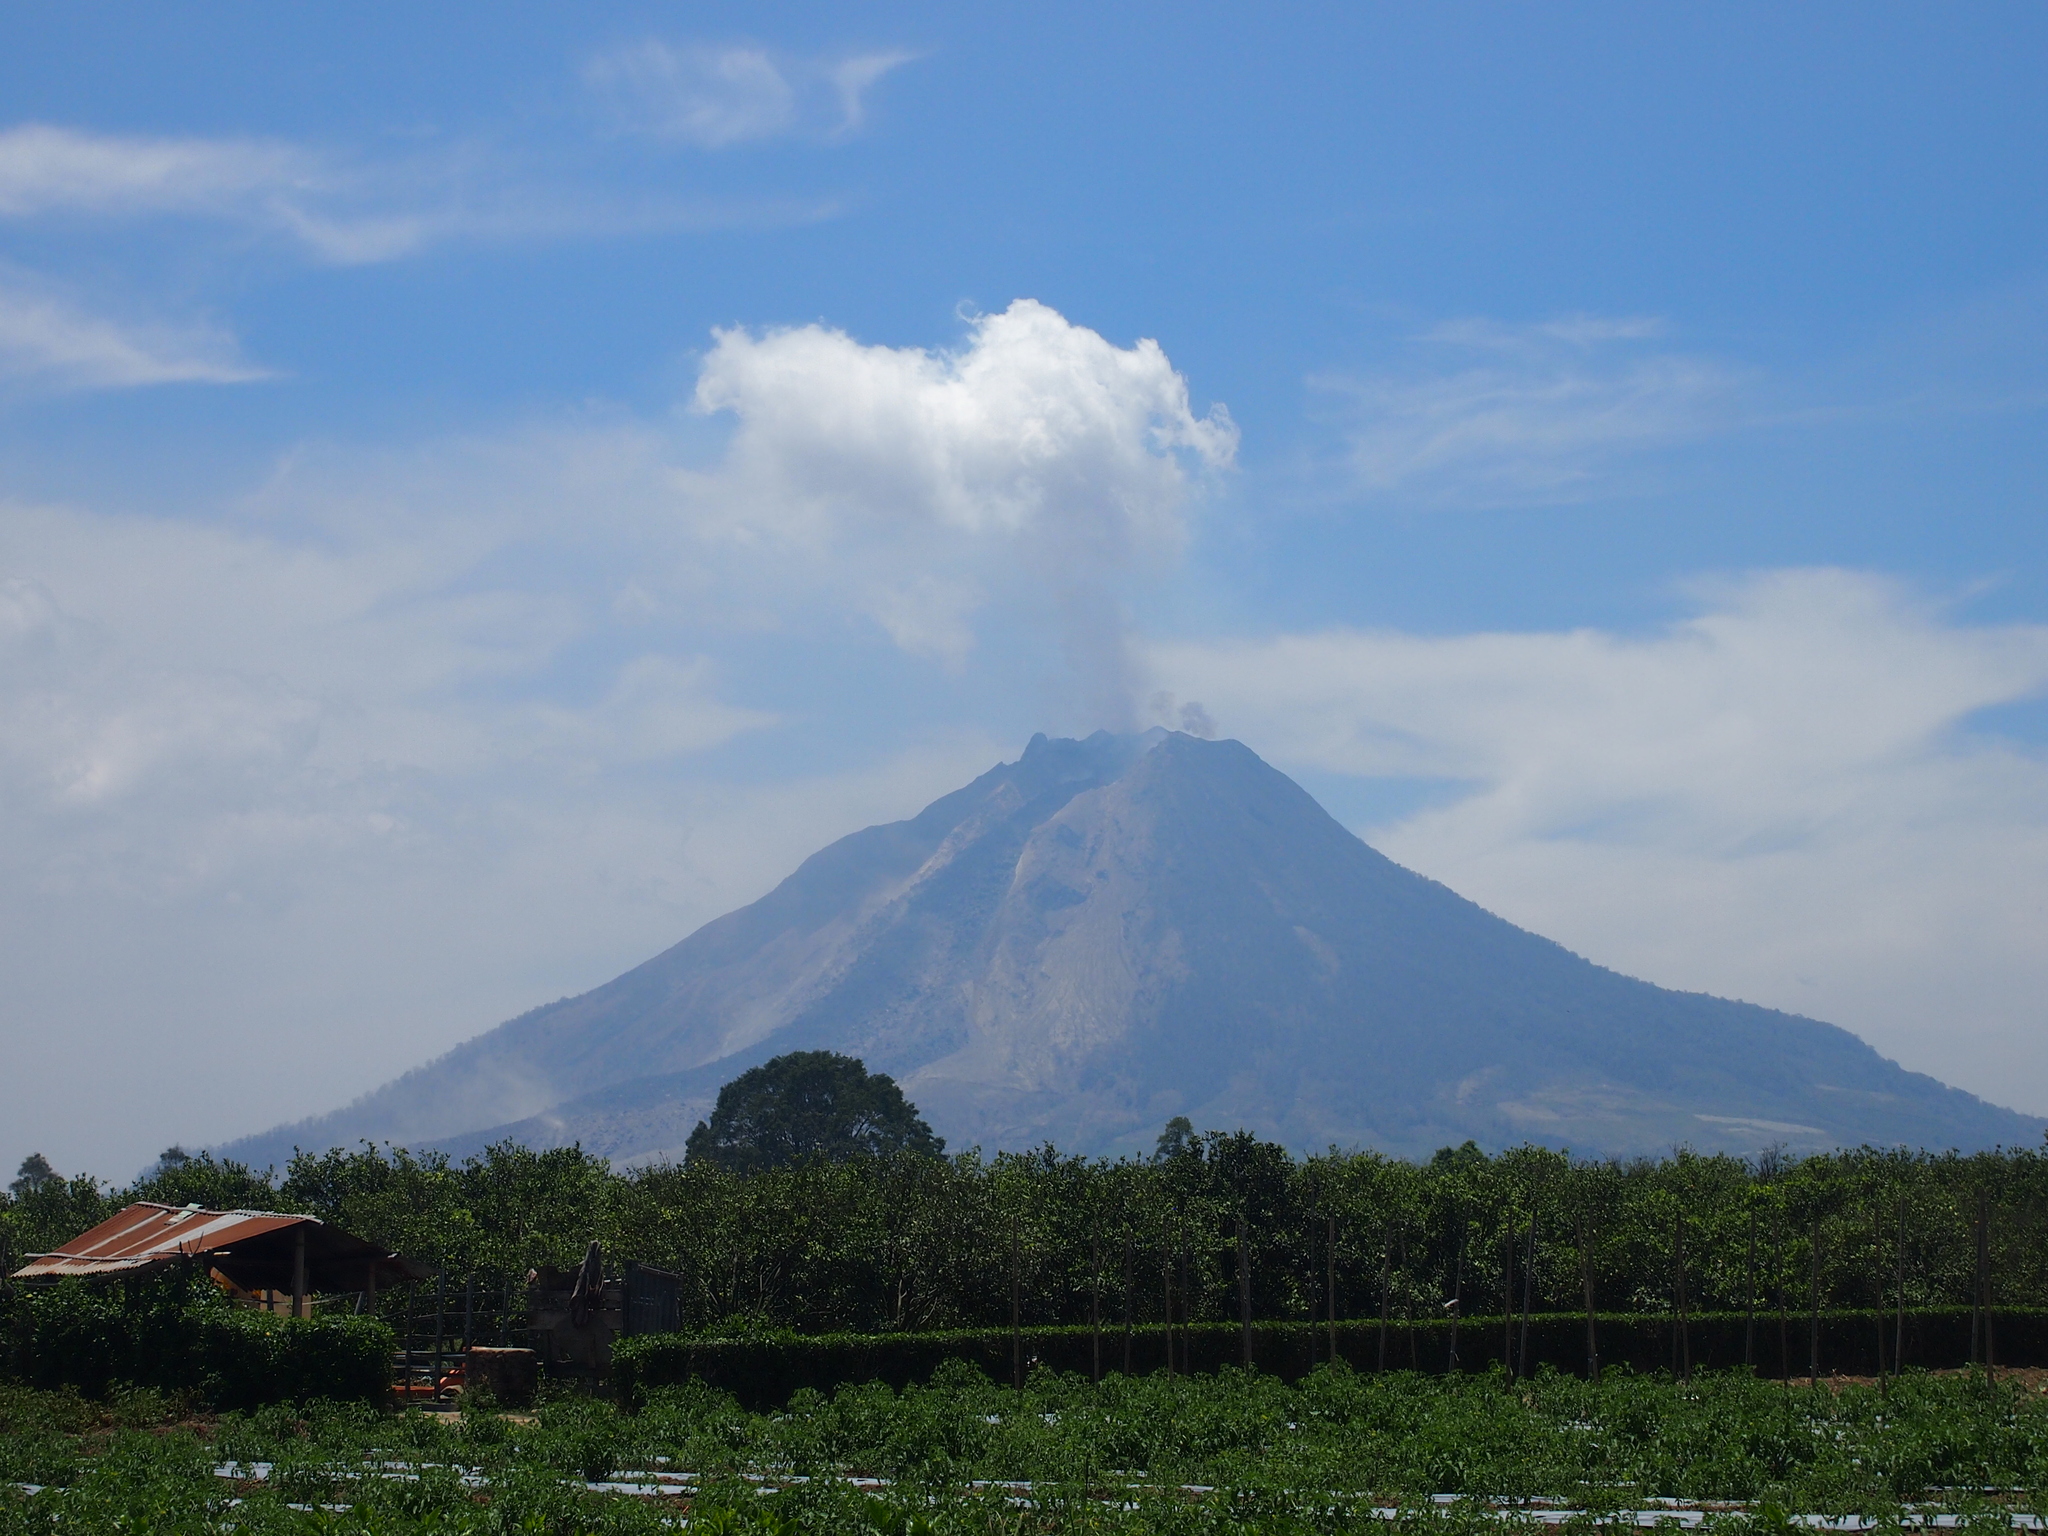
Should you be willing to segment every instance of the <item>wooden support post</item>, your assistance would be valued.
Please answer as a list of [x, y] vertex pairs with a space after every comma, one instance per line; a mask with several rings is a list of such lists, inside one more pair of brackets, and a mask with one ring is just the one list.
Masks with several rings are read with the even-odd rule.
[[302, 1222], [294, 1231], [292, 1294], [292, 1317], [299, 1318], [306, 1316], [307, 1289], [305, 1228]]

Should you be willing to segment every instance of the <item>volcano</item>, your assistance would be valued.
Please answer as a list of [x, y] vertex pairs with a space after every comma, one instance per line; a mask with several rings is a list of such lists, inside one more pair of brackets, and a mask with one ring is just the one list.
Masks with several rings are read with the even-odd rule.
[[1166, 1118], [1186, 1114], [1199, 1129], [1247, 1129], [1302, 1151], [1363, 1146], [1410, 1157], [1470, 1139], [1490, 1148], [1532, 1141], [1595, 1156], [1872, 1144], [1967, 1149], [2037, 1140], [2044, 1123], [1905, 1070], [1837, 1026], [1736, 1001], [1670, 991], [1595, 965], [1379, 855], [1241, 743], [1159, 732], [1031, 742], [1025, 752], [907, 820], [854, 833], [817, 853], [773, 890], [605, 985], [514, 1018], [336, 1112], [223, 1148], [257, 1164], [365, 1138], [464, 1153], [498, 1140], [580, 1145], [628, 1164], [675, 1157], [725, 1080], [785, 1050], [834, 1048], [895, 1076], [948, 1145], [1113, 1154], [1148, 1150]]

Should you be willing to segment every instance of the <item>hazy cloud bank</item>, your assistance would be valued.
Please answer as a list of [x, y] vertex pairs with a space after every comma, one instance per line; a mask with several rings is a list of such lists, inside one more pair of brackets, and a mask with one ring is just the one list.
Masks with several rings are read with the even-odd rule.
[[1876, 575], [1823, 570], [1773, 572], [1699, 591], [1697, 615], [1656, 634], [1488, 634], [1435, 638], [1355, 630], [1156, 648], [1151, 656], [1165, 685], [1203, 698], [1222, 727], [1287, 766], [1366, 778], [1437, 780], [1432, 808], [1362, 831], [1381, 849], [1519, 922], [1605, 963], [1665, 984], [1739, 996], [1844, 1023], [1905, 1062], [2031, 1112], [2048, 1108], [2048, 1080], [2037, 1051], [2048, 965], [2035, 936], [2048, 912], [2048, 762], [2013, 743], [1970, 731], [1973, 712], [2048, 693], [2048, 627], [1967, 625]]

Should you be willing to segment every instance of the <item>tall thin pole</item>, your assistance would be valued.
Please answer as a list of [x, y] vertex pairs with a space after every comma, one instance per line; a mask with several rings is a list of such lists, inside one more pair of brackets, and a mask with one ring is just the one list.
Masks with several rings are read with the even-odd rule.
[[1515, 1376], [1513, 1351], [1514, 1329], [1514, 1304], [1513, 1306], [1516, 1232], [1512, 1211], [1503, 1235], [1503, 1331], [1502, 1367], [1511, 1382]]
[[1013, 1387], [1020, 1395], [1023, 1383], [1023, 1365], [1021, 1343], [1021, 1287], [1020, 1238], [1016, 1219], [1013, 1215], [1011, 1226], [1010, 1261], [1010, 1324], [1013, 1370]]
[[1991, 1278], [1991, 1195], [1981, 1196], [1985, 1203], [1985, 1237], [1981, 1238], [1985, 1246], [1985, 1380], [1996, 1380], [1999, 1373], [1999, 1314], [1993, 1305], [1997, 1299]]
[[1252, 1330], [1250, 1253], [1245, 1215], [1240, 1212], [1236, 1218], [1237, 1260], [1237, 1274], [1242, 1340], [1242, 1365], [1248, 1372], [1253, 1366], [1253, 1334]]
[[1756, 1320], [1757, 1211], [1752, 1203], [1749, 1213], [1747, 1280], [1747, 1311], [1744, 1348], [1744, 1365], [1754, 1369], [1754, 1340]]
[[[1335, 1216], [1326, 1215], [1326, 1275], [1325, 1298], [1327, 1318], [1327, 1341], [1330, 1361], [1334, 1364], [1338, 1356], [1337, 1343], [1337, 1326], [1336, 1253], [1337, 1231]], [[1384, 1354], [1384, 1332], [1383, 1328], [1381, 1349]]]
[[1685, 1247], [1685, 1222], [1682, 1209], [1677, 1218], [1675, 1247], [1676, 1269], [1676, 1293], [1678, 1316], [1680, 1364], [1680, 1380], [1689, 1383], [1691, 1368], [1689, 1329], [1689, 1315]]
[[1821, 1222], [1816, 1218], [1813, 1225], [1810, 1253], [1810, 1386], [1817, 1387], [1820, 1356], [1821, 1264]]
[[463, 1347], [466, 1353], [473, 1341], [475, 1276], [472, 1271], [465, 1279], [464, 1308]]
[[1101, 1287], [1101, 1239], [1099, 1224], [1091, 1232], [1091, 1279], [1090, 1300], [1091, 1348], [1091, 1379], [1098, 1384], [1102, 1378], [1100, 1297]]
[[1378, 1336], [1376, 1370], [1385, 1372], [1391, 1297], [1391, 1283], [1393, 1244], [1392, 1235], [1389, 1231], [1383, 1234]]
[[1162, 1259], [1163, 1313], [1164, 1322], [1163, 1333], [1166, 1348], [1165, 1357], [1165, 1367], [1169, 1379], [1174, 1375], [1173, 1321], [1173, 1281], [1172, 1258], [1170, 1250]]
[[1984, 1198], [1980, 1191], [1977, 1210], [1972, 1223], [1973, 1257], [1970, 1362], [1973, 1366], [1981, 1365], [1983, 1358], [1983, 1316], [1987, 1265]]
[[1527, 1246], [1522, 1275], [1522, 1299], [1517, 1371], [1520, 1376], [1529, 1375], [1529, 1338], [1537, 1237], [1537, 1222], [1533, 1198], [1527, 1235]]
[[438, 1270], [436, 1277], [434, 1347], [432, 1361], [433, 1376], [429, 1398], [438, 1398], [443, 1369], [445, 1330], [446, 1270]]
[[1459, 1220], [1456, 1252], [1455, 1256], [1453, 1293], [1448, 1310], [1451, 1314], [1451, 1328], [1446, 1373], [1455, 1373], [1459, 1365], [1458, 1345], [1462, 1305], [1462, 1281], [1469, 1227], [1461, 1216]]
[[1131, 1374], [1133, 1366], [1133, 1315], [1134, 1293], [1133, 1285], [1134, 1247], [1132, 1236], [1126, 1230], [1123, 1248], [1123, 1353], [1122, 1372], [1127, 1377]]
[[1777, 1309], [1780, 1350], [1780, 1376], [1789, 1399], [1790, 1384], [1789, 1365], [1789, 1320], [1785, 1281], [1785, 1249], [1783, 1211], [1774, 1212], [1774, 1291]]
[[1904, 1335], [1905, 1306], [1906, 1201], [1902, 1193], [1898, 1206], [1897, 1239], [1895, 1262], [1895, 1282], [1896, 1304], [1893, 1362], [1895, 1371], [1902, 1372]]
[[1585, 1313], [1588, 1380], [1599, 1381], [1601, 1371], [1597, 1340], [1595, 1296], [1591, 1253], [1586, 1220], [1582, 1213], [1577, 1220], [1579, 1252]]

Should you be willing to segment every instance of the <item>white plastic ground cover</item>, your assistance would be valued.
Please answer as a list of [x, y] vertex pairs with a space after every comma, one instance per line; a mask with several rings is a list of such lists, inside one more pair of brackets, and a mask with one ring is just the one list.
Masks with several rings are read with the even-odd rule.
[[[1641, 1528], [1697, 1529], [1713, 1517], [1746, 1514], [1756, 1506], [1744, 1501], [1691, 1501], [1654, 1497], [1639, 1509], [1604, 1512], [1595, 1518], [1600, 1524]], [[1476, 1502], [1497, 1518], [1560, 1526], [1589, 1512], [1552, 1499], [1480, 1499], [1465, 1495], [1439, 1493], [1428, 1502], [1440, 1511]], [[640, 1497], [681, 1496], [693, 1492], [700, 1478], [692, 1472], [651, 1471], [620, 1479], [584, 1480], [580, 1486], [593, 1493]], [[454, 1471], [465, 1487], [488, 1487], [488, 1479], [471, 1468], [387, 1461], [356, 1468], [323, 1469], [332, 1477], [417, 1480], [423, 1469]], [[1862, 1533], [1885, 1523], [1871, 1516], [1787, 1515], [1788, 1522], [1814, 1531]], [[1911, 1529], [1946, 1530], [1982, 1525], [1982, 1517], [1908, 1510], [1895, 1523]], [[1005, 1494], [1007, 1501], [1027, 1505], [1041, 1484], [1022, 1480], [973, 1480], [966, 1487]], [[215, 1476], [242, 1482], [267, 1482], [275, 1464], [227, 1462], [215, 1466]], [[764, 1495], [813, 1480], [807, 1475], [773, 1476], [755, 1473], [740, 1475]], [[1135, 1482], [1124, 1486], [1130, 1492], [1176, 1492], [1200, 1495], [1218, 1491], [1211, 1485], [1182, 1485], [1169, 1489]], [[2048, 1530], [2048, 1522], [2029, 1512], [2010, 1512], [2010, 1529], [2022, 1531]], [[890, 1480], [850, 1476], [837, 1480], [860, 1491], [885, 1490], [895, 1485]], [[1390, 1522], [1413, 1512], [1413, 1505], [1375, 1505], [1369, 1515]], [[24, 1483], [5, 1485], [31, 1497], [65, 1490]], [[353, 1506], [323, 1503], [318, 1509], [340, 1513]], [[2018, 1490], [1952, 1490], [1958, 1492], [2018, 1492]], [[309, 1511], [317, 1506], [293, 1504], [291, 1508]]]

